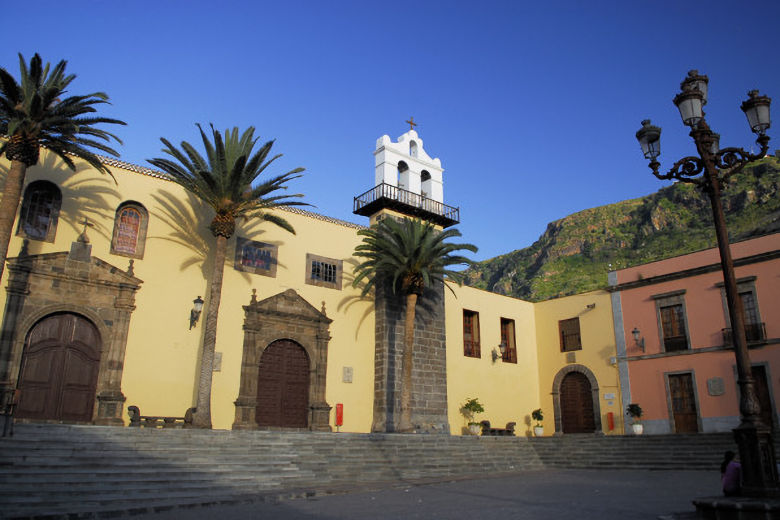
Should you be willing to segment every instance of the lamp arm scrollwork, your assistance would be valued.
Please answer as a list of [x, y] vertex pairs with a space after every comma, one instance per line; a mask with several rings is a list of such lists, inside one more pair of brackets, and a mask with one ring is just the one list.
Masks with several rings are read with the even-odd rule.
[[662, 174], [657, 171], [660, 165], [657, 161], [650, 164], [654, 175], [661, 180], [669, 180], [674, 179], [689, 183], [698, 184], [702, 184], [702, 179], [698, 177], [704, 170], [704, 164], [699, 157], [689, 156], [681, 159], [674, 164], [666, 174]]

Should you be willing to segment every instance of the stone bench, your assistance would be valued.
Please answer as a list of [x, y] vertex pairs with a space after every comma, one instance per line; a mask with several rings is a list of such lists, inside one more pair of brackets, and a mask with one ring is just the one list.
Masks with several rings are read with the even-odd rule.
[[480, 423], [482, 427], [482, 436], [515, 436], [514, 430], [515, 431], [516, 422], [508, 422], [505, 428], [492, 428], [490, 422], [490, 421], [485, 420]]
[[136, 406], [128, 406], [128, 412], [130, 419], [129, 427], [162, 428], [188, 428], [192, 427], [192, 416], [194, 408], [188, 409], [184, 417], [162, 416], [144, 416], [140, 414], [140, 409]]

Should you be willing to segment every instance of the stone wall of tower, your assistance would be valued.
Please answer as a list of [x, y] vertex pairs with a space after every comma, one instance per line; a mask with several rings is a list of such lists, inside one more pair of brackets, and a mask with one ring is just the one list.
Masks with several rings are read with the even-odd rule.
[[[447, 411], [446, 344], [444, 299], [444, 285], [439, 283], [420, 298], [416, 307], [415, 334], [412, 379], [412, 422], [417, 432], [450, 434]], [[405, 298], [399, 294], [394, 294], [390, 285], [377, 286], [375, 306], [375, 378], [373, 432], [396, 432], [400, 416], [401, 374], [404, 335]]]

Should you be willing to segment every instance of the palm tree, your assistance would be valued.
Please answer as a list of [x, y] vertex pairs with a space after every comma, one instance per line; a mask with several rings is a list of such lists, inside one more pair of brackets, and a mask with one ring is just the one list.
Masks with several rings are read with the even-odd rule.
[[295, 230], [283, 217], [267, 211], [275, 208], [307, 204], [292, 199], [303, 195], [273, 195], [280, 190], [285, 190], [289, 181], [298, 177], [303, 168], [297, 168], [252, 186], [259, 176], [281, 153], [268, 159], [274, 140], [268, 141], [252, 154], [257, 141], [253, 136], [255, 129], [249, 126], [239, 137], [238, 127], [225, 131], [224, 140], [222, 134], [211, 126], [211, 139], [198, 124], [207, 158], [203, 158], [189, 142], [182, 142], [179, 150], [164, 138], [160, 138], [165, 147], [162, 151], [175, 159], [157, 158], [148, 161], [168, 174], [172, 180], [210, 206], [216, 212], [209, 227], [216, 240], [213, 256], [213, 265], [203, 341], [196, 407], [193, 417], [193, 427], [211, 428], [211, 412], [210, 408], [213, 364], [224, 267], [228, 240], [234, 234], [237, 219], [260, 218], [294, 234]]
[[20, 200], [27, 168], [38, 163], [40, 148], [44, 147], [59, 156], [70, 169], [75, 171], [74, 157], [84, 160], [98, 171], [111, 175], [110, 171], [90, 149], [96, 149], [115, 156], [120, 154], [106, 144], [113, 139], [121, 144], [121, 140], [115, 135], [94, 126], [102, 123], [126, 125], [121, 120], [91, 116], [96, 110], [95, 105], [108, 103], [108, 96], [102, 92], [66, 97], [67, 88], [76, 76], [65, 74], [66, 61], [62, 60], [52, 68], [48, 62], [44, 67], [40, 57], [37, 53], [31, 58], [29, 68], [19, 53], [21, 85], [4, 69], [0, 67], [0, 136], [6, 136], [7, 140], [0, 141], [0, 156], [5, 153], [10, 165], [0, 206], [0, 278], [2, 276], [13, 226]]
[[464, 249], [476, 253], [477, 247], [470, 244], [447, 243], [447, 239], [462, 236], [455, 228], [440, 231], [431, 223], [418, 220], [404, 219], [399, 222], [392, 218], [384, 218], [377, 225], [357, 232], [365, 238], [355, 249], [354, 255], [365, 259], [355, 269], [353, 287], [358, 287], [362, 281], [367, 281], [361, 290], [364, 297], [374, 287], [389, 283], [392, 287], [394, 294], [401, 294], [405, 299], [405, 328], [402, 361], [401, 395], [400, 402], [401, 414], [398, 430], [402, 432], [414, 431], [411, 421], [411, 393], [415, 315], [418, 298], [422, 296], [425, 289], [437, 282], [452, 281], [462, 285], [463, 273], [448, 269], [455, 265], [472, 265], [472, 260], [452, 253]]

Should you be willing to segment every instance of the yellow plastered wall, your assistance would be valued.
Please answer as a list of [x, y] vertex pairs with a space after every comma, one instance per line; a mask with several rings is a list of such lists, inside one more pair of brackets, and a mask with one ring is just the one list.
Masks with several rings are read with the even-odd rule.
[[[136, 307], [131, 318], [121, 387], [126, 399], [125, 406], [137, 405], [143, 415], [180, 416], [195, 403], [195, 384], [203, 332], [203, 319], [190, 331], [189, 318], [192, 301], [200, 295], [208, 302], [209, 249], [215, 244], [208, 227], [212, 214], [175, 183], [119, 167], [111, 167], [117, 183], [80, 162], [77, 173], [69, 170], [59, 159], [42, 149], [41, 163], [27, 170], [26, 185], [41, 178], [59, 185], [63, 198], [54, 242], [29, 241], [29, 254], [68, 251], [82, 230], [85, 217], [92, 225], [87, 232], [92, 245], [92, 255], [125, 271], [131, 259], [109, 252], [117, 205], [128, 200], [143, 204], [149, 214], [145, 252], [142, 259], [134, 259], [134, 274], [144, 282], [136, 295]], [[254, 288], [260, 300], [292, 288], [317, 309], [323, 306], [331, 319], [326, 394], [328, 404], [344, 403], [344, 431], [370, 431], [373, 401], [374, 317], [372, 300], [360, 298], [359, 292], [351, 287], [353, 261], [350, 255], [359, 241], [356, 227], [310, 214], [278, 211], [296, 230], [295, 236], [267, 222], [240, 222], [234, 237], [229, 240], [215, 350], [222, 353], [221, 370], [213, 373], [212, 414], [214, 428], [230, 428], [234, 419], [234, 401], [238, 394], [243, 338], [244, 306], [249, 302]], [[236, 236], [278, 245], [278, 266], [275, 278], [234, 270]], [[305, 284], [306, 253], [344, 260], [342, 291]], [[18, 255], [23, 239], [14, 235], [9, 246], [9, 257]], [[343, 366], [353, 367], [352, 383], [342, 382]], [[0, 175], [4, 176], [10, 164], [1, 159]], [[3, 279], [0, 297], [4, 309], [6, 283]]]
[[[465, 434], [468, 421], [460, 411], [466, 399], [477, 397], [486, 410], [476, 417], [476, 421], [489, 420], [492, 426], [502, 428], [509, 422], [516, 422], [516, 435], [530, 435], [531, 427], [530, 412], [538, 407], [539, 395], [534, 307], [531, 303], [473, 288], [453, 286], [453, 293], [445, 289], [447, 352], [448, 415], [452, 434]], [[479, 312], [480, 346], [481, 354], [480, 358], [464, 356], [463, 335], [463, 309]], [[517, 363], [504, 363], [500, 356], [494, 361], [491, 354], [494, 349], [498, 350], [501, 339], [500, 318], [514, 319], [517, 353]]]
[[[623, 417], [617, 367], [615, 363], [616, 349], [610, 295], [605, 291], [594, 291], [586, 293], [535, 303], [540, 393], [540, 404], [545, 418], [544, 423], [546, 435], [554, 433], [553, 387], [555, 376], [565, 367], [575, 363], [587, 367], [598, 381], [602, 428], [606, 434], [623, 434]], [[582, 349], [567, 353], [561, 351], [558, 321], [579, 317]], [[608, 430], [608, 412], [613, 412], [615, 426], [613, 430]], [[596, 304], [592, 309], [587, 307]]]

